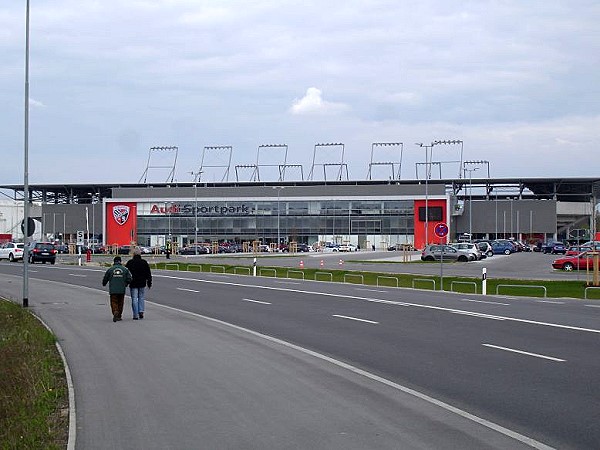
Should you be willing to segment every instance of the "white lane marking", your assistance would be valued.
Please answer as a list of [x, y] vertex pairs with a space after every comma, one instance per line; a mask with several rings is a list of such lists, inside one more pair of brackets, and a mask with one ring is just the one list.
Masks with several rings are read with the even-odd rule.
[[399, 384], [346, 363], [306, 348], [236, 325], [217, 319], [152, 302], [146, 302], [152, 305], [181, 313], [186, 314], [228, 327], [283, 346], [300, 352], [329, 363], [358, 375], [379, 383], [419, 399], [497, 432], [537, 449], [544, 450], [553, 450], [553, 448], [547, 445], [497, 424], [482, 418], [444, 402], [415, 390]]
[[200, 293], [200, 291], [196, 290], [181, 288], [177, 288], [177, 290], [183, 291], [196, 293]]
[[69, 275], [71, 276], [78, 277], [87, 277], [87, 275], [79, 274], [70, 273]]
[[261, 304], [267, 305], [271, 305], [273, 303], [261, 301], [251, 299], [243, 298], [242, 300], [244, 301], [256, 303]]
[[564, 302], [557, 301], [543, 300], [536, 300], [535, 302], [541, 303], [558, 304], [564, 304]]
[[379, 322], [369, 320], [365, 319], [358, 318], [347, 316], [334, 314], [333, 317], [341, 318], [351, 320], [363, 322], [373, 324], [379, 324]]
[[478, 318], [482, 318], [496, 320], [502, 321], [507, 319], [497, 316], [480, 313], [471, 312], [463, 311], [452, 311], [453, 314], [456, 314], [470, 316]]
[[583, 306], [589, 307], [600, 308], [600, 305], [595, 305], [587, 304]]
[[299, 285], [302, 283], [297, 282], [287, 281], [274, 281], [274, 283], [281, 284], [288, 284], [295, 285]]
[[380, 293], [386, 293], [389, 291], [381, 290], [372, 289], [362, 288], [356, 288], [356, 290], [361, 291], [375, 292]]
[[528, 352], [520, 350], [503, 347], [490, 344], [485, 344], [485, 343], [481, 345], [488, 347], [506, 351], [524, 355], [531, 356], [543, 359], [545, 359], [557, 362], [565, 362], [566, 360], [548, 356], [535, 353]]
[[470, 299], [460, 299], [460, 301], [471, 302], [479, 303], [490, 304], [504, 305], [509, 306], [510, 304], [498, 302], [490, 301], [485, 301]]
[[[265, 286], [219, 281], [197, 279], [165, 275], [156, 275], [156, 277], [192, 282], [196, 282], [210, 284], [219, 284], [240, 287], [290, 292], [311, 295], [340, 298], [344, 298], [382, 304], [429, 309], [448, 312], [457, 312], [472, 313], [471, 311], [467, 311], [437, 306], [395, 301], [354, 296], [296, 289], [292, 289], [280, 287]], [[562, 329], [586, 332], [600, 334], [600, 329], [585, 328], [568, 325], [560, 324], [503, 316], [494, 316], [505, 320], [536, 325], [552, 327]]]

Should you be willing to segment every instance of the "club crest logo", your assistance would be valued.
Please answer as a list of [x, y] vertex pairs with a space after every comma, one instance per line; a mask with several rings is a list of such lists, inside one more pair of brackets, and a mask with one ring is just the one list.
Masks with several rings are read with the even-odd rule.
[[118, 225], [124, 225], [127, 221], [129, 217], [130, 211], [130, 207], [125, 205], [118, 205], [113, 207], [113, 216]]

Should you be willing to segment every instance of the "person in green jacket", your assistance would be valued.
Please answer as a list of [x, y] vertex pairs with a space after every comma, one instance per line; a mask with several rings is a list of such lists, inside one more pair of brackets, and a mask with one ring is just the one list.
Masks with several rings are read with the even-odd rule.
[[122, 315], [124, 304], [124, 299], [127, 286], [132, 282], [132, 276], [130, 272], [126, 267], [122, 265], [122, 261], [120, 256], [116, 256], [113, 261], [115, 262], [106, 272], [103, 278], [102, 285], [105, 286], [109, 284], [110, 305], [113, 316], [113, 323], [122, 320]]

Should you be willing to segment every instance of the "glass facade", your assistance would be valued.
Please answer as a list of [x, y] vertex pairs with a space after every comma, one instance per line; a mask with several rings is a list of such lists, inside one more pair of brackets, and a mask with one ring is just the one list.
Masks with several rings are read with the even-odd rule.
[[278, 235], [283, 242], [313, 243], [320, 240], [361, 242], [361, 237], [372, 235], [378, 236], [389, 242], [405, 241], [414, 235], [414, 202], [409, 200], [294, 200], [281, 199], [260, 201], [228, 201], [212, 202], [203, 200], [201, 204], [169, 202], [167, 207], [157, 210], [156, 205], [138, 208], [138, 243], [149, 245], [154, 243], [156, 236], [170, 236], [181, 245], [194, 242], [196, 225], [199, 242], [228, 241], [244, 242], [257, 240], [266, 243], [277, 242]]

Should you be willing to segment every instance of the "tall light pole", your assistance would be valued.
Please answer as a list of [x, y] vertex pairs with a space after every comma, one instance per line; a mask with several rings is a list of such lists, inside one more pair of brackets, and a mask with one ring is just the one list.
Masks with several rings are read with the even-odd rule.
[[28, 268], [29, 259], [28, 255], [29, 227], [29, 194], [28, 157], [29, 135], [29, 46], [30, 24], [29, 18], [30, 16], [30, 0], [26, 1], [26, 39], [25, 62], [25, 87], [24, 91], [25, 95], [24, 135], [24, 217], [23, 221], [24, 227], [24, 241], [23, 276], [23, 292], [22, 307], [29, 307], [28, 294]]
[[[426, 145], [422, 143], [414, 143], [418, 146], [425, 149], [425, 154], [426, 158], [425, 163], [425, 220], [425, 246], [429, 245], [428, 244], [428, 224], [429, 220], [428, 205], [428, 180], [430, 177], [430, 164], [428, 153], [429, 155], [429, 150], [433, 148], [433, 143], [430, 145]], [[419, 215], [416, 216], [419, 217]]]
[[202, 171], [194, 172], [193, 171], [189, 173], [191, 173], [194, 178], [194, 189], [195, 205], [194, 209], [195, 225], [195, 240], [194, 245], [195, 251], [195, 255], [198, 255], [198, 207], [197, 184]]
[[272, 188], [277, 190], [277, 250], [279, 253], [281, 241], [280, 240], [280, 191], [285, 188], [283, 187], [285, 186], [275, 186]]
[[469, 172], [469, 236], [471, 242], [472, 240], [472, 173], [480, 168], [477, 167], [475, 168], [470, 168], [472, 169], [465, 168], [464, 170]]

